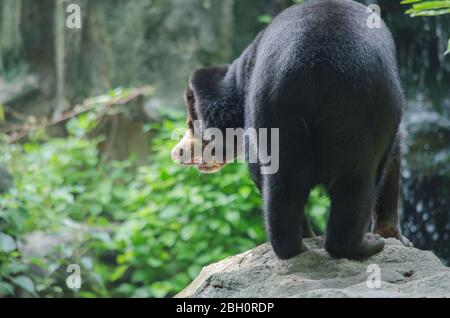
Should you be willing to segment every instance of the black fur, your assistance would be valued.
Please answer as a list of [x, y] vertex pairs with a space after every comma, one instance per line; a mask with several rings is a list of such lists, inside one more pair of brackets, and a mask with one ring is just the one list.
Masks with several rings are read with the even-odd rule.
[[[365, 6], [349, 0], [314, 0], [285, 10], [264, 30], [238, 59], [228, 66], [200, 69], [191, 76], [190, 85], [195, 97], [195, 106], [197, 114], [207, 127], [226, 128], [280, 128], [280, 171], [273, 175], [262, 175], [258, 164], [250, 164], [251, 175], [264, 197], [264, 207], [267, 232], [277, 256], [285, 260], [305, 250], [302, 240], [305, 221], [304, 208], [311, 189], [318, 184], [323, 184], [330, 195], [331, 209], [326, 235], [326, 249], [333, 257], [365, 258], [382, 250], [384, 243], [379, 237], [365, 234], [379, 192], [389, 193], [389, 189], [382, 190], [388, 164], [395, 144], [402, 113], [403, 97], [397, 69], [395, 47], [391, 34], [383, 22], [381, 29], [369, 28], [367, 22], [369, 15]], [[397, 214], [396, 208], [385, 213]], [[398, 172], [389, 179], [398, 179]], [[398, 200], [395, 194], [390, 200]]]

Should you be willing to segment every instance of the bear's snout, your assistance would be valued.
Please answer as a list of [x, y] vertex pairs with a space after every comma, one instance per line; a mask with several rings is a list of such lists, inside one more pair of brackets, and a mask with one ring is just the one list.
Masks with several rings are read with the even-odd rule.
[[189, 129], [184, 136], [176, 146], [172, 149], [171, 156], [173, 161], [178, 164], [185, 165], [189, 166], [197, 164], [202, 162], [202, 151], [203, 147], [200, 141], [196, 140]]

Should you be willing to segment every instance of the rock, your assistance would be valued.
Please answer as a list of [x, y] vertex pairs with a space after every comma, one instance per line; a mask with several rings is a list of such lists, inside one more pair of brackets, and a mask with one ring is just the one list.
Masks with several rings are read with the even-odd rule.
[[28, 75], [23, 78], [17, 79], [12, 82], [6, 82], [0, 77], [0, 104], [9, 104], [14, 102], [22, 98], [38, 91], [39, 87], [39, 77], [36, 75]]
[[[344, 259], [332, 259], [323, 248], [323, 237], [304, 240], [309, 251], [287, 261], [278, 260], [272, 250], [270, 244], [265, 244], [242, 254], [230, 257], [218, 263], [205, 267], [197, 278], [186, 289], [175, 297], [180, 298], [317, 298], [345, 298], [350, 297], [367, 298], [390, 297], [412, 298], [435, 297], [450, 297], [450, 268], [445, 267], [438, 258], [431, 252], [405, 247], [398, 241], [394, 239], [387, 239], [384, 251], [363, 262]], [[369, 289], [368, 284], [368, 279], [374, 272], [368, 272], [368, 266], [375, 263], [381, 270], [381, 289]]]

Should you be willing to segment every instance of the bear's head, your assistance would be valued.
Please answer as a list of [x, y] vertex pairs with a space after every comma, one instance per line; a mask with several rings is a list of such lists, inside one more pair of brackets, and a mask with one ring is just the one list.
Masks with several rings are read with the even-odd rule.
[[[232, 92], [228, 91], [226, 81], [228, 66], [204, 68], [194, 72], [190, 78], [188, 87], [185, 92], [185, 102], [187, 106], [187, 130], [184, 136], [172, 151], [172, 157], [173, 161], [185, 166], [195, 166], [201, 173], [215, 173], [219, 171], [229, 162], [223, 156], [226, 152], [226, 145], [225, 138], [219, 139], [215, 133], [213, 138], [210, 132], [215, 131], [221, 133], [224, 137], [226, 128], [231, 128], [230, 124], [227, 119], [229, 114], [230, 107], [226, 107], [233, 101]], [[211, 147], [213, 142], [215, 147]]]

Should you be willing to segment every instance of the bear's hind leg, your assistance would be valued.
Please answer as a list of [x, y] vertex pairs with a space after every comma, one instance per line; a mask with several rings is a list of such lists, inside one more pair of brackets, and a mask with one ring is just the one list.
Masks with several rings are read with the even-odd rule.
[[336, 258], [365, 259], [381, 251], [384, 247], [384, 242], [379, 235], [371, 234], [365, 234], [370, 222], [371, 211], [373, 210], [375, 194], [375, 178], [362, 175], [357, 176], [348, 176], [339, 178], [328, 191], [330, 195], [331, 203], [331, 210], [327, 228], [325, 247], [331, 256]]
[[306, 238], [312, 238], [316, 237], [316, 235], [313, 230], [305, 214], [303, 228], [303, 237]]
[[264, 206], [266, 230], [275, 253], [280, 259], [288, 259], [306, 251], [303, 241], [304, 234], [311, 235], [311, 233], [304, 233], [309, 227], [306, 222], [304, 208], [310, 192], [311, 188], [307, 182], [307, 186], [302, 185], [303, 180], [299, 177], [298, 179], [293, 178], [293, 174], [291, 171], [290, 175], [278, 173], [273, 175], [268, 175], [264, 176]]
[[380, 174], [383, 174], [383, 177], [379, 177], [378, 192], [378, 198], [376, 203], [373, 221], [372, 232], [380, 235], [385, 238], [395, 238], [401, 241], [406, 246], [411, 248], [412, 244], [406, 237], [402, 235], [399, 222], [398, 205], [400, 184], [400, 147], [398, 141], [397, 141], [385, 164], [380, 169]]

